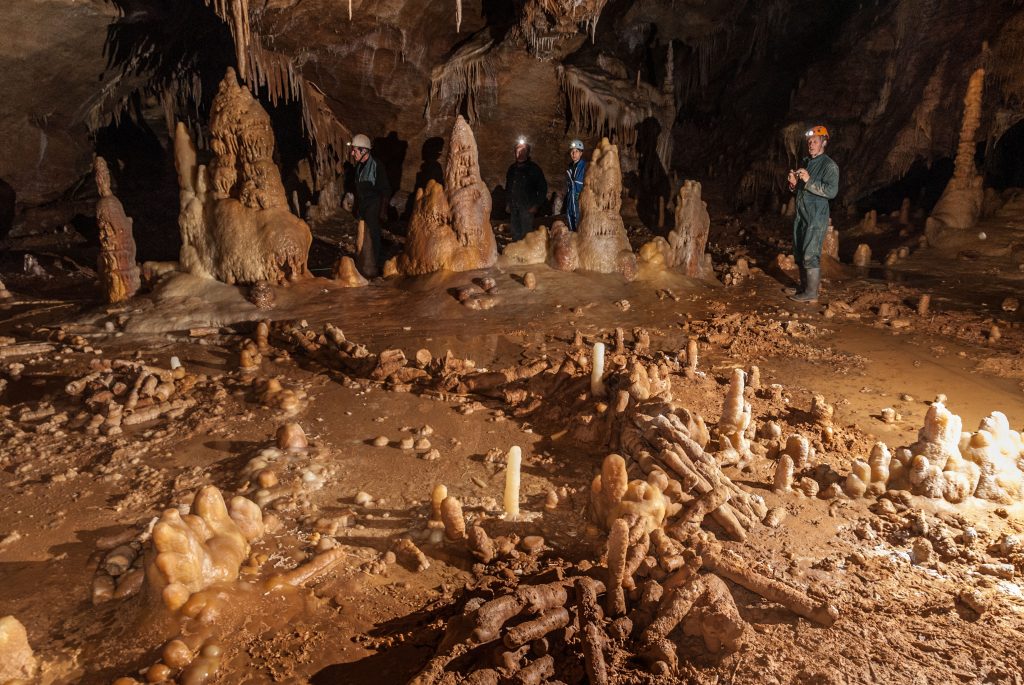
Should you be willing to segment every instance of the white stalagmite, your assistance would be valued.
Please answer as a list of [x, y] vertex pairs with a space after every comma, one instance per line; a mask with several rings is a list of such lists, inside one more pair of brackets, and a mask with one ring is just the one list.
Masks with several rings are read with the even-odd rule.
[[522, 457], [521, 447], [513, 445], [509, 450], [507, 455], [504, 500], [504, 507], [506, 514], [506, 519], [513, 520], [519, 515], [520, 470]]
[[592, 395], [596, 397], [603, 397], [607, 393], [603, 381], [604, 370], [605, 348], [604, 343], [598, 342], [594, 344], [592, 358], [591, 391]]

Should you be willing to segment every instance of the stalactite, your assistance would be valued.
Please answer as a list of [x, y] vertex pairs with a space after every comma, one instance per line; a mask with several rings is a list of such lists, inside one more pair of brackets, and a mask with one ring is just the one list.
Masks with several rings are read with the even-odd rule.
[[464, 104], [468, 122], [472, 123], [479, 119], [477, 105], [481, 92], [494, 80], [489, 56], [494, 45], [494, 41], [486, 29], [476, 35], [454, 53], [445, 63], [434, 68], [432, 72], [430, 89], [424, 115], [429, 119], [432, 104], [436, 101], [443, 105], [454, 102], [453, 109], [457, 112]]
[[[637, 126], [646, 119], [653, 117], [659, 122], [661, 128], [656, 147], [659, 158], [667, 170], [670, 165], [672, 139], [670, 134], [675, 117], [674, 95], [663, 92], [650, 84], [643, 82], [624, 88], [621, 81], [601, 74], [583, 70], [577, 67], [560, 65], [557, 70], [560, 86], [567, 98], [571, 124], [587, 135], [617, 137], [620, 145], [633, 146], [637, 140]], [[632, 93], [632, 98], [628, 100], [623, 97], [622, 93]]]
[[461, 28], [462, 19], [463, 15], [462, 0], [456, 0], [456, 29], [457, 33], [460, 32]]

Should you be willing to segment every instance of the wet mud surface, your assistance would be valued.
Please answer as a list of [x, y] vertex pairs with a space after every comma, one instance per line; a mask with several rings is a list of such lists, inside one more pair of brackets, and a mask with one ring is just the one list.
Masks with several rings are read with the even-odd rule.
[[[714, 426], [720, 419], [732, 368], [759, 367], [762, 389], [747, 394], [754, 420], [806, 436], [817, 449], [817, 463], [842, 477], [881, 440], [894, 449], [915, 442], [931, 402], [941, 393], [969, 431], [996, 409], [1017, 429], [1024, 425], [1024, 373], [1019, 313], [975, 313], [935, 298], [929, 314], [916, 313], [920, 289], [866, 278], [830, 282], [820, 305], [800, 306], [785, 300], [778, 281], [757, 271], [730, 288], [657, 272], [628, 285], [617, 277], [562, 273], [539, 267], [378, 282], [348, 290], [321, 279], [277, 290], [274, 310], [258, 311], [239, 289], [180, 277], [126, 306], [111, 308], [13, 303], [3, 313], [4, 351], [35, 343], [47, 348], [4, 357], [0, 437], [0, 615], [14, 614], [25, 627], [45, 682], [108, 683], [128, 676], [144, 683], [172, 638], [195, 639], [194, 651], [212, 664], [201, 680], [168, 670], [173, 682], [250, 683], [405, 683], [433, 658], [447, 626], [472, 597], [491, 599], [526, 581], [547, 582], [603, 565], [608, 537], [588, 516], [591, 482], [610, 448], [573, 438], [571, 395], [526, 412], [506, 395], [358, 371], [358, 351], [341, 365], [272, 327], [267, 349], [248, 370], [240, 369], [240, 350], [262, 320], [286, 321], [316, 343], [329, 323], [374, 355], [400, 348], [407, 359], [472, 360], [475, 372], [520, 368], [538, 359], [560, 360], [580, 337], [614, 346], [614, 329], [645, 329], [651, 351], [673, 361], [693, 338], [700, 344], [699, 375], [670, 374], [673, 399]], [[833, 627], [819, 626], [733, 582], [728, 584], [747, 630], [738, 650], [713, 655], [697, 637], [672, 634], [680, 653], [677, 675], [655, 675], [625, 646], [608, 647], [614, 682], [846, 683], [1019, 682], [1024, 664], [1016, 646], [1024, 620], [1023, 568], [999, 543], [1024, 529], [1021, 506], [974, 499], [957, 505], [921, 497], [808, 497], [774, 492], [770, 440], [757, 438], [760, 448], [743, 468], [724, 469], [736, 484], [786, 512], [778, 528], [755, 523], [744, 542], [722, 542], [761, 574], [794, 585], [841, 608]], [[168, 611], [147, 582], [134, 596], [93, 603], [94, 578], [113, 537], [135, 540], [148, 560], [152, 523], [166, 508], [187, 505], [204, 485], [257, 498], [247, 467], [290, 421], [303, 427], [310, 449], [277, 459], [277, 475], [319, 480], [263, 508], [267, 531], [253, 543], [237, 580], [213, 586], [217, 609], [186, 620]], [[174, 381], [180, 408], [146, 422], [90, 431], [88, 421], [101, 407], [65, 389], [96, 368], [129, 385], [139, 367], [102, 367], [116, 359], [170, 371], [174, 356], [188, 375]], [[485, 564], [431, 523], [431, 491], [440, 482], [495, 539], [519, 540], [507, 555]], [[506, 453], [513, 444], [523, 449], [519, 521], [502, 520]], [[945, 556], [914, 557], [921, 521], [952, 536], [977, 535]], [[458, 303], [452, 290], [487, 275], [496, 281], [494, 308], [476, 312]], [[268, 580], [327, 553], [336, 554], [335, 564], [305, 581], [275, 589]], [[814, 393], [835, 407], [828, 436], [809, 414]], [[422, 571], [395, 547], [399, 538], [410, 538], [430, 563]], [[570, 682], [579, 674], [558, 651], [558, 677]], [[1007, 578], [982, 573], [984, 563], [1011, 564]], [[537, 276], [537, 289], [523, 287], [527, 269]]]

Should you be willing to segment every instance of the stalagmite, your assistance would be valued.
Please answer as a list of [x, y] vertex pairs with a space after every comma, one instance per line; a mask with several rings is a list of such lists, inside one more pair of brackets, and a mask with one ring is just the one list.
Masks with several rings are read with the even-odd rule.
[[522, 452], [520, 446], [512, 446], [507, 453], [504, 496], [503, 501], [507, 520], [515, 520], [519, 514], [520, 471], [522, 458]]
[[269, 116], [247, 89], [239, 86], [234, 71], [229, 68], [219, 87], [211, 112], [210, 131], [214, 156], [208, 167], [197, 164], [197, 153], [184, 124], [179, 122], [175, 136], [175, 159], [180, 191], [179, 225], [182, 241], [180, 258], [182, 269], [195, 275], [215, 278], [230, 283], [280, 282], [308, 275], [307, 260], [312, 238], [308, 225], [289, 211], [280, 173], [273, 159], [275, 142]]
[[114, 303], [123, 301], [133, 296], [140, 287], [140, 273], [135, 261], [136, 247], [132, 232], [133, 221], [125, 214], [123, 206], [111, 189], [111, 180], [106, 161], [97, 155], [94, 159], [94, 176], [100, 198], [96, 205], [96, 214], [101, 248], [99, 258], [99, 270], [107, 302]]
[[604, 343], [596, 342], [593, 347], [592, 354], [591, 373], [590, 390], [593, 397], [605, 397], [606, 391], [603, 380], [605, 359], [605, 347]]
[[432, 180], [416, 192], [404, 252], [393, 262], [397, 272], [406, 275], [420, 275], [444, 270], [458, 272], [490, 267], [497, 261], [497, 247], [490, 223], [491, 195], [481, 177], [477, 144], [471, 128], [464, 118], [459, 115], [454, 123], [449, 139], [444, 188]]
[[594, 149], [580, 197], [580, 221], [578, 235], [579, 269], [604, 273], [620, 272], [628, 281], [635, 278], [637, 265], [628, 240], [621, 214], [622, 178], [617, 146], [612, 144], [605, 138]]
[[441, 504], [448, 496], [448, 488], [443, 484], [438, 483], [433, 488], [431, 496], [431, 521], [441, 522], [442, 518]]
[[862, 243], [858, 245], [853, 258], [853, 264], [858, 267], [869, 267], [871, 260], [871, 248], [866, 244]]
[[687, 276], [696, 277], [701, 276], [704, 263], [703, 257], [710, 229], [710, 219], [707, 209], [707, 204], [701, 198], [701, 185], [698, 181], [686, 180], [679, 189], [675, 209], [675, 228], [669, 233], [668, 242], [672, 249], [672, 261], [669, 266], [678, 266]]
[[440, 509], [441, 518], [444, 524], [446, 539], [453, 541], [462, 540], [466, 538], [465, 520], [463, 516], [462, 507], [458, 499], [448, 496], [442, 501]]
[[626, 610], [625, 596], [623, 586], [628, 548], [629, 528], [625, 520], [620, 518], [615, 520], [611, 527], [607, 544], [608, 571], [606, 603], [606, 611], [608, 616], [615, 617], [624, 614]]
[[686, 358], [687, 368], [687, 372], [691, 375], [696, 374], [698, 362], [698, 341], [694, 338], [689, 338], [687, 345], [687, 354]]
[[742, 369], [734, 368], [723, 408], [722, 415], [718, 425], [719, 449], [727, 455], [726, 459], [744, 462], [751, 456], [747, 433], [752, 421], [752, 411], [750, 405], [744, 399], [745, 379], [745, 373]]
[[773, 486], [773, 490], [778, 493], [787, 493], [792, 490], [794, 466], [792, 458], [787, 454], [782, 454], [777, 465], [774, 477]]
[[978, 174], [975, 163], [976, 149], [975, 135], [981, 123], [983, 90], [986, 70], [979, 68], [970, 77], [964, 100], [964, 112], [953, 176], [926, 222], [926, 233], [931, 241], [935, 239], [942, 228], [965, 229], [975, 225], [980, 215], [984, 196], [982, 185], [983, 177]]

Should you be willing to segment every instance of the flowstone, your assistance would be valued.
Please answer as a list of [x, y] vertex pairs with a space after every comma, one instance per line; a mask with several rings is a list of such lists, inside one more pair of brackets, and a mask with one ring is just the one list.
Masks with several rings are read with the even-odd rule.
[[100, 198], [96, 205], [96, 215], [101, 246], [98, 268], [105, 296], [108, 303], [117, 303], [128, 299], [136, 293], [140, 286], [140, 272], [135, 260], [136, 248], [132, 233], [132, 219], [127, 216], [122, 204], [112, 192], [110, 175], [106, 162], [102, 157], [96, 156], [94, 160], [94, 176]]
[[[491, 211], [491, 197], [480, 175], [477, 145], [472, 130], [463, 117], [458, 116], [449, 139], [449, 150], [445, 171], [445, 189], [433, 181], [417, 191], [410, 219], [405, 251], [394, 260], [394, 271], [404, 275], [421, 275], [444, 270], [458, 272], [490, 267], [497, 261], [497, 247], [489, 219]], [[391, 272], [392, 268], [386, 267], [385, 272]]]
[[172, 611], [181, 608], [192, 595], [214, 584], [237, 579], [240, 567], [249, 554], [249, 543], [263, 536], [263, 515], [255, 503], [241, 496], [231, 499], [230, 512], [219, 489], [207, 485], [197, 493], [192, 503], [190, 513], [183, 516], [177, 509], [167, 509], [153, 528], [153, 544], [146, 568], [147, 581], [152, 591], [160, 595], [166, 607]]
[[175, 137], [175, 159], [180, 191], [179, 225], [182, 239], [180, 258], [182, 270], [195, 275], [210, 277], [229, 283], [283, 282], [308, 275], [307, 260], [312, 238], [308, 225], [290, 212], [279, 171], [273, 160], [275, 142], [269, 116], [247, 89], [239, 86], [233, 69], [229, 68], [213, 101], [210, 125], [211, 147], [215, 155], [208, 166], [197, 164], [197, 152], [185, 126], [179, 122]]

